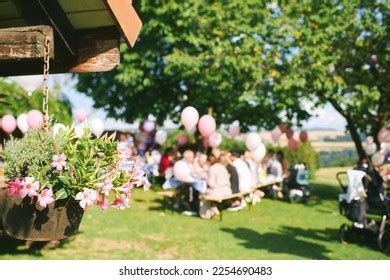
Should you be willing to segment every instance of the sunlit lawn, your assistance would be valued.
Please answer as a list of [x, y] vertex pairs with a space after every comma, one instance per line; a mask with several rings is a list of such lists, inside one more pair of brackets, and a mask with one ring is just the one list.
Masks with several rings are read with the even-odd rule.
[[78, 235], [70, 242], [54, 250], [47, 249], [28, 251], [18, 242], [0, 239], [0, 259], [386, 259], [390, 258], [377, 250], [374, 243], [366, 242], [362, 244], [341, 244], [338, 240], [338, 227], [347, 220], [338, 213], [337, 197], [339, 190], [334, 177], [339, 168], [329, 168], [318, 171], [316, 180], [312, 184], [313, 196], [307, 205], [288, 203], [266, 199], [252, 208], [233, 213], [225, 211], [222, 223], [217, 219], [209, 221], [198, 218], [184, 216], [179, 213], [162, 213], [162, 201], [153, 190], [145, 193], [140, 190], [135, 192], [133, 198], [133, 208], [125, 211], [111, 210], [103, 214], [98, 208], [90, 208], [85, 215]]

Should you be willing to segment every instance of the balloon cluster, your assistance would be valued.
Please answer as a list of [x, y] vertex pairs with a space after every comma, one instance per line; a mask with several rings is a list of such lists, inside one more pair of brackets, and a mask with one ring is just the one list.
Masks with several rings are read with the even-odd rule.
[[20, 114], [17, 118], [10, 114], [4, 115], [0, 120], [0, 128], [7, 134], [13, 134], [17, 127], [24, 135], [29, 129], [40, 129], [43, 125], [43, 113], [38, 110], [34, 109], [27, 112], [29, 113], [24, 113]]
[[[193, 106], [189, 106], [184, 108], [181, 114], [181, 122], [185, 128], [189, 132], [193, 132], [197, 126], [197, 128], [202, 137], [202, 143], [204, 148], [210, 147], [215, 148], [219, 146], [222, 142], [222, 135], [218, 132], [216, 132], [216, 122], [214, 118], [210, 115], [204, 115], [200, 118], [198, 111]], [[178, 136], [179, 145], [184, 145], [187, 140], [185, 134]]]
[[378, 144], [376, 144], [373, 136], [369, 136], [365, 139], [364, 148], [366, 153], [370, 158], [371, 156], [371, 161], [374, 166], [382, 165], [384, 162], [386, 158], [387, 153], [386, 152], [386, 146], [385, 142], [390, 142], [390, 130], [384, 127], [379, 132], [377, 136], [377, 139], [379, 143], [379, 150], [377, 145]]
[[[288, 128], [286, 124], [281, 124], [277, 126], [271, 131], [271, 136], [272, 140], [276, 143], [283, 134], [286, 134], [287, 140], [288, 138], [288, 142], [287, 146], [289, 150], [296, 150], [298, 146], [298, 141], [294, 139], [294, 131], [290, 128]], [[308, 133], [304, 130], [302, 130], [299, 135], [299, 140], [303, 143], [307, 142], [308, 138]]]
[[247, 148], [251, 153], [252, 157], [255, 161], [259, 161], [263, 159], [266, 154], [266, 148], [264, 144], [263, 145], [262, 140], [258, 133], [252, 132], [248, 133], [246, 137], [245, 142]]

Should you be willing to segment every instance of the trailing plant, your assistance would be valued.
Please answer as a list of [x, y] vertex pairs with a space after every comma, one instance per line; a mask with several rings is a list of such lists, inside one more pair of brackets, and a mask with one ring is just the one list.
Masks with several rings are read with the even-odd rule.
[[89, 128], [85, 128], [82, 135], [75, 134], [75, 128], [71, 127], [65, 130], [61, 130], [56, 133], [52, 131], [34, 130], [28, 132], [24, 138], [6, 142], [4, 153], [5, 171], [8, 178], [8, 194], [23, 197], [37, 197], [37, 206], [45, 207], [56, 200], [71, 198], [77, 200], [83, 209], [93, 204], [97, 204], [104, 210], [110, 206], [122, 209], [130, 207], [129, 200], [131, 195], [131, 191], [134, 186], [143, 186], [147, 188], [149, 184], [141, 163], [136, 159], [129, 158], [123, 155], [118, 151], [115, 135], [109, 137], [105, 135], [97, 138], [92, 137]]

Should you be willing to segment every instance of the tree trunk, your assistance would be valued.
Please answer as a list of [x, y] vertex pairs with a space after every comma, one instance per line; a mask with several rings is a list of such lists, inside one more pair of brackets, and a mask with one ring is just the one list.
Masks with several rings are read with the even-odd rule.
[[351, 119], [347, 118], [346, 117], [347, 123], [347, 128], [350, 133], [352, 139], [355, 145], [356, 149], [358, 155], [360, 160], [368, 158], [362, 144], [360, 136], [355, 125]]
[[361, 139], [356, 126], [354, 122], [350, 117], [335, 100], [330, 99], [329, 101], [334, 108], [346, 119], [347, 123], [347, 128], [355, 145], [356, 151], [360, 160], [365, 159], [367, 159], [367, 156], [362, 144]]

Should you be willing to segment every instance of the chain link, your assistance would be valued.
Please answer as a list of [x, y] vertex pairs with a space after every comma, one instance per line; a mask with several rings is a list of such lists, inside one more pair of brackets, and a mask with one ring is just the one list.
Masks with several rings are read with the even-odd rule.
[[48, 82], [49, 78], [50, 58], [50, 46], [51, 42], [49, 37], [46, 37], [45, 40], [44, 61], [43, 82], [43, 116], [44, 114], [43, 126], [46, 131], [48, 131], [49, 121], [49, 111], [48, 113], [49, 107], [49, 91]]

